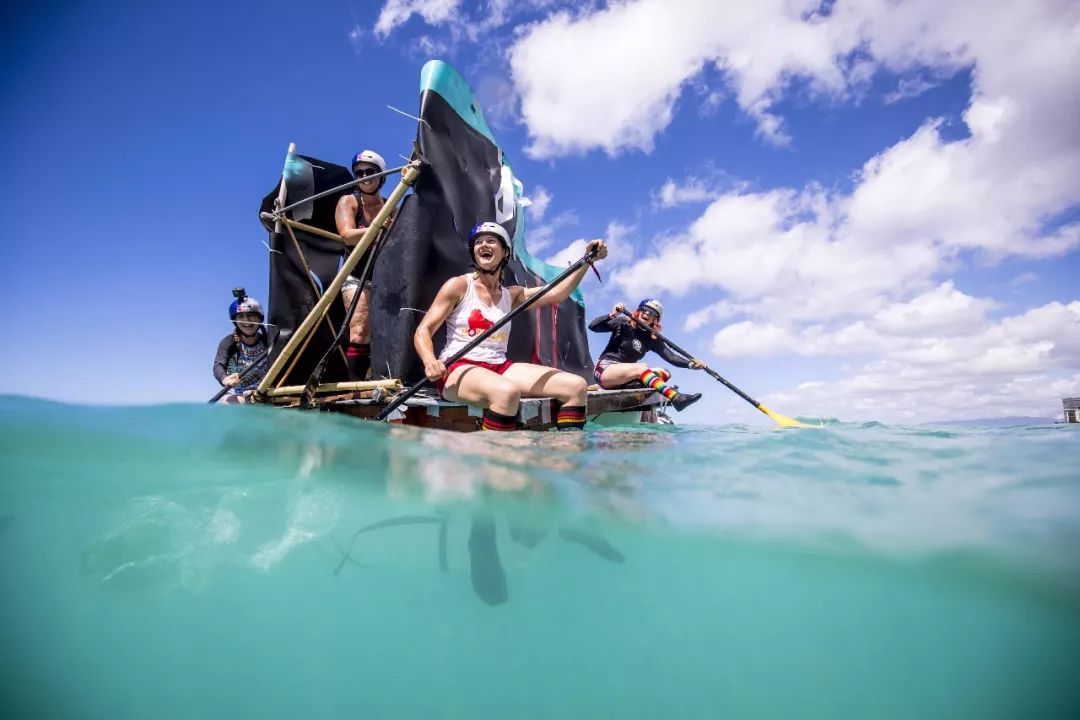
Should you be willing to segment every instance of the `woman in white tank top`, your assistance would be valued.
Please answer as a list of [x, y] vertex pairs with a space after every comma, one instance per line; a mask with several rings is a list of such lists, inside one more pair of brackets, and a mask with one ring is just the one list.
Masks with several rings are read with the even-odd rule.
[[[503, 289], [496, 304], [489, 305], [480, 300], [474, 282], [469, 282], [478, 273], [471, 273], [464, 276], [466, 289], [464, 296], [445, 320], [446, 336], [445, 346], [439, 357], [439, 361], [445, 361], [504, 316], [511, 310], [511, 293]], [[506, 361], [506, 350], [512, 323], [508, 323], [469, 352], [465, 359], [500, 364]]]
[[[505, 353], [512, 323], [507, 324], [449, 368], [443, 362], [540, 289], [501, 285], [502, 271], [510, 257], [510, 237], [501, 225], [488, 222], [477, 225], [470, 234], [469, 245], [475, 272], [451, 278], [441, 288], [414, 334], [414, 345], [424, 364], [427, 377], [436, 383], [444, 398], [484, 408], [483, 428], [489, 430], [514, 430], [520, 397], [554, 397], [561, 405], [557, 421], [559, 429], [581, 429], [585, 416], [586, 381], [577, 375], [541, 365], [508, 361]], [[533, 307], [557, 304], [570, 296], [588, 271], [587, 264], [538, 300]], [[446, 326], [446, 346], [440, 358], [435, 356], [432, 335], [444, 322]], [[596, 259], [606, 258], [607, 250], [602, 240], [593, 240], [588, 247], [597, 249]]]

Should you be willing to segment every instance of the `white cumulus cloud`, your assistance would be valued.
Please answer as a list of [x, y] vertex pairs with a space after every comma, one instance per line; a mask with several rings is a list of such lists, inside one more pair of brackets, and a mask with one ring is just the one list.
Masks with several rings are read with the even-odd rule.
[[[991, 323], [984, 314], [994, 303], [964, 295], [947, 283], [911, 301], [884, 308], [871, 319], [833, 327], [822, 325], [803, 327], [764, 322], [744, 321], [726, 326], [714, 335], [712, 349], [718, 357], [783, 355], [822, 356], [874, 356], [841, 380], [832, 382], [810, 381], [774, 398], [808, 413], [848, 418], [923, 420], [1003, 415], [1045, 415], [1058, 397], [1080, 391], [1080, 299], [1067, 304], [1053, 302]], [[923, 334], [911, 334], [907, 319], [924, 329]]]
[[459, 8], [462, 0], [387, 0], [380, 12], [373, 30], [377, 36], [384, 38], [397, 27], [405, 23], [414, 15], [418, 15], [429, 24], [437, 25], [453, 17]]
[[[633, 247], [629, 240], [629, 235], [632, 229], [630, 226], [616, 222], [610, 222], [607, 227], [603, 238], [609, 249], [609, 258], [601, 262], [598, 267], [605, 269], [615, 267], [620, 263], [632, 260]], [[579, 260], [584, 254], [586, 246], [592, 238], [580, 238], [575, 240], [561, 250], [545, 260], [549, 264], [557, 266], [564, 266]]]
[[[919, 78], [917, 71], [929, 67], [938, 78], [965, 67], [976, 67], [980, 91], [992, 105], [1004, 90], [1030, 79], [1027, 95], [1051, 99], [1044, 94], [1066, 76], [1075, 75], [1077, 4], [1056, 0], [1011, 0], [995, 3], [991, 19], [982, 0], [958, 0], [944, 4], [931, 0], [850, 0], [836, 3], [823, 15], [818, 0], [761, 0], [752, 4], [733, 0], [633, 0], [575, 14], [563, 10], [525, 28], [510, 51], [511, 71], [521, 99], [522, 116], [533, 140], [530, 151], [540, 158], [600, 149], [612, 154], [628, 149], [651, 150], [655, 136], [669, 125], [685, 88], [697, 86], [707, 65], [718, 69], [738, 106], [755, 121], [763, 138], [781, 144], [790, 141], [782, 119], [773, 109], [794, 77], [804, 80], [811, 93], [839, 97], [862, 90], [878, 67]], [[1061, 96], [1058, 135], [1069, 132], [1077, 91]], [[913, 95], [930, 82], [908, 79], [899, 92]], [[1052, 72], [1028, 75], [1033, 65]], [[647, 39], [648, 51], [643, 53], [639, 39]]]
[[741, 313], [744, 310], [737, 305], [728, 301], [718, 301], [691, 313], [684, 323], [684, 328], [688, 331], [694, 331], [717, 320], [725, 319]]
[[542, 220], [553, 198], [552, 194], [543, 186], [537, 186], [528, 196], [527, 206], [530, 219], [538, 222]]
[[654, 194], [654, 204], [662, 208], [668, 208], [684, 204], [708, 201], [717, 196], [717, 192], [711, 188], [704, 180], [694, 177], [689, 177], [682, 185], [669, 178], [664, 183]]

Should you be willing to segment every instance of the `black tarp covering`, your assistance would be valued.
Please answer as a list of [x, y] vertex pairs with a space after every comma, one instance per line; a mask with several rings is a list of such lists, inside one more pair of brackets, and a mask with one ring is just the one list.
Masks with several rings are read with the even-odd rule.
[[[338, 272], [343, 250], [341, 242], [298, 230], [293, 230], [311, 274], [309, 275], [286, 228], [275, 234], [273, 223], [259, 216], [270, 235], [270, 264], [268, 322], [275, 326], [278, 334], [273, 354], [278, 353], [312, 309], [322, 293]], [[343, 184], [352, 179], [350, 172], [344, 167], [302, 155], [290, 156], [285, 171], [287, 192], [286, 205]], [[319, 323], [307, 348], [300, 356], [293, 371], [283, 378], [283, 385], [304, 384], [335, 336], [325, 321]], [[309, 225], [336, 233], [334, 213], [338, 199], [350, 189], [297, 207], [294, 217]], [[334, 352], [322, 380], [329, 382], [348, 380], [348, 373], [340, 353]], [[328, 315], [335, 331], [344, 318], [344, 305], [340, 302], [334, 302]], [[263, 198], [259, 213], [270, 212], [279, 192], [276, 183], [274, 189]]]
[[[448, 278], [470, 270], [466, 236], [478, 222], [501, 219], [515, 243], [515, 256], [505, 270], [503, 283], [538, 287], [546, 282], [536, 270], [552, 277], [561, 271], [533, 260], [525, 249], [519, 186], [508, 192], [511, 176], [494, 141], [465, 121], [443, 96], [431, 89], [422, 90], [418, 142], [422, 169], [413, 193], [406, 197], [383, 241], [374, 267], [371, 303], [371, 348], [373, 377], [397, 377], [409, 384], [423, 377], [423, 369], [412, 343], [413, 332], [441, 286]], [[514, 319], [508, 351], [511, 359], [554, 366], [591, 379], [592, 365], [588, 349], [584, 308], [572, 298], [554, 306], [531, 311]], [[266, 219], [262, 220], [271, 232], [271, 255], [269, 321], [279, 328], [278, 351], [310, 311], [318, 298], [287, 232], [275, 234]], [[351, 177], [347, 168], [297, 154], [286, 163], [288, 204], [349, 181]], [[320, 291], [331, 282], [340, 265], [341, 242], [295, 231]], [[303, 384], [334, 337], [322, 322], [285, 384]], [[340, 192], [297, 209], [297, 218], [310, 216], [306, 223], [335, 232], [334, 211]], [[348, 379], [341, 355], [335, 352], [324, 378], [328, 382]], [[336, 328], [343, 318], [345, 308], [340, 301], [332, 304], [331, 318]], [[263, 199], [261, 211], [271, 211], [277, 188]], [[467, 90], [463, 80], [448, 66], [439, 65]], [[441, 349], [445, 337], [441, 328], [435, 337], [436, 350]], [[359, 275], [363, 260], [354, 272]]]
[[[422, 92], [418, 142], [423, 166], [414, 193], [401, 208], [374, 268], [372, 307], [372, 369], [377, 376], [397, 377], [409, 384], [422, 377], [423, 367], [413, 347], [412, 334], [441, 286], [448, 278], [470, 270], [467, 243], [468, 231], [478, 223], [496, 219], [496, 198], [504, 180], [501, 151], [486, 137], [463, 120], [440, 94], [429, 90]], [[514, 318], [508, 351], [511, 359], [554, 366], [590, 378], [593, 370], [585, 334], [584, 308], [571, 298], [555, 307], [545, 307]], [[521, 258], [515, 257], [506, 268], [503, 283], [538, 287], [546, 281], [525, 267]], [[514, 216], [502, 223], [513, 238], [520, 213], [512, 211]], [[436, 350], [441, 349], [445, 337], [441, 328], [435, 335]], [[515, 203], [504, 195], [503, 202]]]

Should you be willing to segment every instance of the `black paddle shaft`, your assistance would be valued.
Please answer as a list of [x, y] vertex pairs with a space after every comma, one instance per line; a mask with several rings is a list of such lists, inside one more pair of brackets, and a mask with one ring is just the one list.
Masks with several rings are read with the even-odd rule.
[[[270, 348], [256, 359], [250, 366], [240, 373], [237, 384], [242, 380], [267, 358], [273, 348]], [[231, 388], [229, 387], [224, 387], [211, 398], [207, 402], [207, 404], [214, 404], [224, 396]]]
[[[754, 406], [760, 408], [760, 404], [755, 400], [710, 368], [704, 367], [705, 372]], [[666, 338], [658, 332], [644, 326], [641, 327], [666, 344], [671, 348], [688, 359], [694, 359], [695, 356]], [[631, 319], [632, 322], [641, 325], [633, 315], [623, 307], [622, 313]]]
[[[593, 259], [596, 254], [595, 250], [590, 250], [587, 254], [571, 265], [554, 279], [540, 289], [520, 305], [509, 312], [460, 350], [444, 361], [447, 367], [458, 361], [494, 333], [513, 319], [517, 315], [524, 311], [537, 302], [540, 298]], [[384, 409], [373, 418], [378, 421], [383, 421], [398, 407], [430, 381], [426, 376], [397, 395]]]

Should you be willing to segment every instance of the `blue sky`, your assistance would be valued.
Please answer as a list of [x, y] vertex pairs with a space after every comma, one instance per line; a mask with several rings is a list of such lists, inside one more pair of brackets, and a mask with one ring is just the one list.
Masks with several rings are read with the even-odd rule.
[[[588, 238], [605, 237], [613, 247], [603, 286], [590, 278], [584, 286], [590, 314], [652, 294], [665, 300], [665, 332], [750, 393], [785, 414], [904, 421], [1020, 414], [1059, 415], [1061, 395], [1080, 395], [1080, 143], [1076, 123], [1079, 10], [1068, 2], [1005, 2], [989, 17], [979, 1], [957, 1], [943, 10], [927, 0], [818, 3], [631, 0], [623, 3], [392, 1], [293, 5], [76, 3], [63, 10], [20, 9], [4, 23], [3, 135], [10, 142], [3, 188], [9, 212], [0, 299], [15, 311], [0, 362], [0, 391], [95, 403], [199, 401], [216, 390], [209, 368], [235, 284], [266, 298], [266, 252], [255, 206], [275, 181], [289, 141], [302, 152], [341, 162], [367, 146], [391, 159], [409, 152], [415, 124], [385, 107], [416, 111], [419, 69], [427, 58], [447, 59], [470, 81], [532, 204], [529, 241], [534, 254], [559, 261], [574, 255]], [[757, 423], [759, 414], [702, 374], [678, 373], [682, 389], [708, 393], [682, 420]]]

